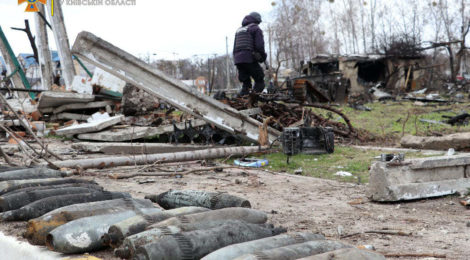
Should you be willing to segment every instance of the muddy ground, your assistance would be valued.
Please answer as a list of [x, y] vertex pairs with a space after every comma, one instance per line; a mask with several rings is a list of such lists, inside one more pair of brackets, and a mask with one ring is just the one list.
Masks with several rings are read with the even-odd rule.
[[[371, 245], [379, 252], [389, 254], [419, 253], [444, 255], [449, 259], [469, 259], [470, 253], [470, 211], [459, 204], [459, 196], [454, 196], [400, 203], [386, 204], [371, 203], [365, 196], [367, 185], [363, 185], [257, 170], [227, 169], [222, 172], [207, 172], [187, 175], [181, 178], [171, 177], [136, 177], [129, 179], [116, 180], [109, 177], [110, 174], [130, 174], [143, 169], [144, 165], [97, 170], [85, 170], [79, 178], [93, 179], [109, 191], [126, 191], [138, 198], [142, 198], [146, 195], [164, 192], [170, 189], [191, 189], [226, 192], [249, 199], [254, 209], [262, 210], [268, 214], [270, 222], [278, 226], [284, 226], [290, 231], [311, 231], [323, 233], [327, 238], [346, 242], [356, 246]], [[0, 231], [8, 235], [16, 236], [22, 241], [21, 234], [25, 229], [25, 222], [14, 222], [12, 223], [0, 223]], [[359, 234], [340, 239], [339, 234], [344, 235], [372, 230], [385, 230], [383, 229], [400, 230], [413, 233], [409, 236], [373, 234]], [[113, 259], [111, 249], [91, 254], [106, 259]], [[159, 168], [146, 168], [146, 172], [161, 172], [175, 167], [159, 166]], [[201, 166], [199, 162], [180, 165], [186, 170]], [[80, 155], [79, 159], [90, 155]], [[415, 258], [399, 258], [403, 259], [417, 259]]]

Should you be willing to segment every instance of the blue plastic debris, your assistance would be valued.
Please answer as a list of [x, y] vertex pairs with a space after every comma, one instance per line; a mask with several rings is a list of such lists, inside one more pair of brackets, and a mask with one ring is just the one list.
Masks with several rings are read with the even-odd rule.
[[235, 160], [234, 163], [235, 165], [245, 167], [250, 167], [259, 168], [268, 165], [268, 160], [266, 159], [250, 158], [246, 158], [242, 160]]

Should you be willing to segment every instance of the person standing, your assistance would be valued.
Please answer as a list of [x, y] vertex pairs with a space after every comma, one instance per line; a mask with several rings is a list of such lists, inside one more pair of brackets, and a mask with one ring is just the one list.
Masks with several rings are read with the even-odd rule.
[[263, 32], [259, 26], [262, 21], [260, 13], [253, 12], [246, 16], [245, 16], [242, 22], [242, 27], [237, 30], [235, 35], [235, 39], [233, 52], [234, 62], [237, 68], [239, 81], [242, 82], [242, 89], [238, 95], [243, 96], [249, 94], [252, 87], [252, 78], [255, 83], [253, 89], [254, 93], [261, 93], [264, 89], [264, 72], [259, 63], [265, 62], [267, 55], [265, 51], [265, 46]]

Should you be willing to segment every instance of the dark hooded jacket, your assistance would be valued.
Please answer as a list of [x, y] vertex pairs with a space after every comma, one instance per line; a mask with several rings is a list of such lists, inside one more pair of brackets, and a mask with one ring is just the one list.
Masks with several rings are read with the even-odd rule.
[[[263, 32], [258, 25], [257, 21], [253, 16], [247, 15], [242, 22], [242, 27], [250, 25], [248, 28], [248, 32], [251, 34], [253, 41], [254, 52], [255, 51], [261, 54], [263, 60], [262, 61], [263, 63], [266, 59], [267, 55], [265, 51], [265, 45], [263, 36]], [[248, 50], [241, 50], [235, 51], [236, 47], [234, 43], [234, 52], [233, 50], [234, 62], [235, 64], [246, 63], [252, 63], [256, 61], [253, 56], [252, 51]]]

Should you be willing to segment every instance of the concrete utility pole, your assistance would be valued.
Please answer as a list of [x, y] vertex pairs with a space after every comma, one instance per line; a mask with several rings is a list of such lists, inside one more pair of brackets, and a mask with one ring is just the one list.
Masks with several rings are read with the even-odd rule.
[[[26, 88], [24, 83], [21, 78], [19, 74], [23, 72], [20, 67], [21, 72], [18, 70], [17, 72], [17, 67], [9, 54], [13, 54], [11, 48], [6, 40], [6, 36], [4, 35], [3, 31], [0, 26], [0, 53], [4, 59], [7, 71], [7, 76], [11, 75], [14, 71], [15, 72], [10, 78], [12, 83], [15, 88], [24, 89]], [[18, 97], [22, 99], [27, 98], [28, 94], [27, 92], [17, 92]]]
[[[53, 83], [53, 70], [52, 65], [51, 54], [49, 46], [46, 23], [37, 12], [35, 16], [36, 31], [37, 41], [36, 43], [38, 47], [38, 55], [41, 74], [41, 79], [42, 85], [45, 90], [49, 90]], [[37, 5], [40, 13], [45, 14], [45, 9], [44, 5]]]
[[[64, 22], [64, 19], [60, 1], [55, 1], [54, 4], [53, 17], [50, 10], [48, 10], [48, 14], [49, 20], [52, 26], [53, 32], [57, 47], [61, 64], [62, 77], [63, 77], [67, 89], [70, 89], [75, 75], [76, 74], [75, 69], [72, 58], [69, 41]], [[51, 4], [51, 0], [48, 0], [48, 6], [52, 6]]]
[[228, 37], [226, 37], [226, 68], [227, 84], [226, 89], [231, 89], [230, 78], [229, 60], [228, 43]]

